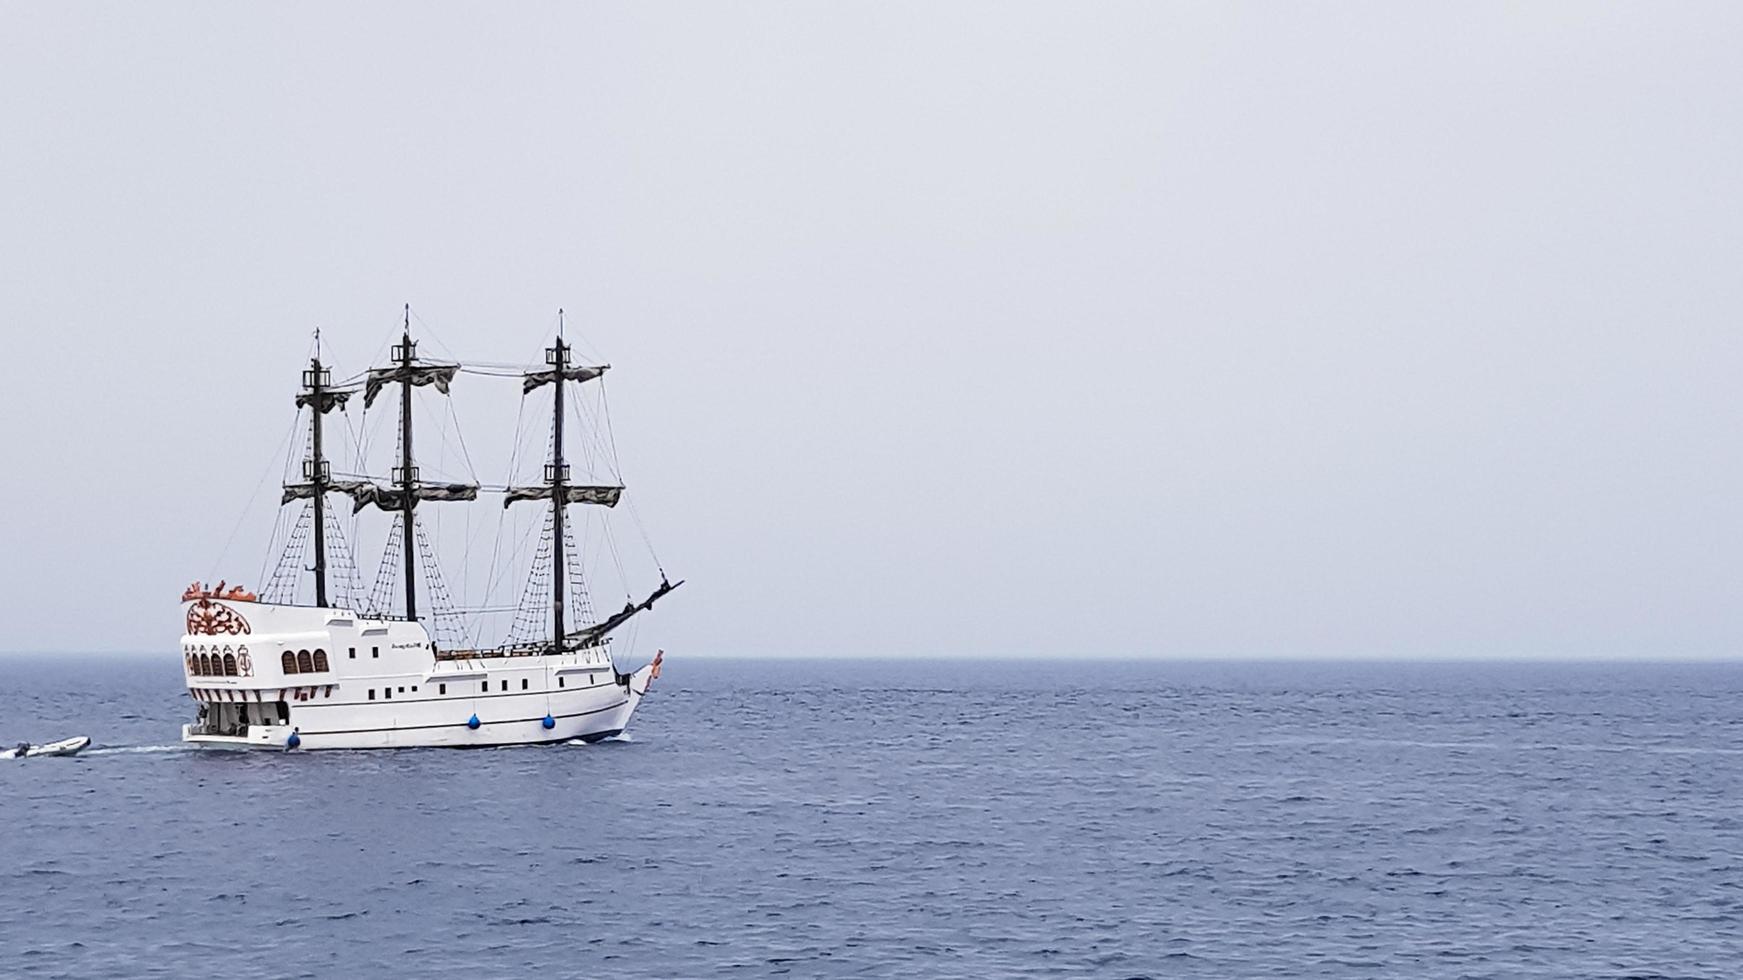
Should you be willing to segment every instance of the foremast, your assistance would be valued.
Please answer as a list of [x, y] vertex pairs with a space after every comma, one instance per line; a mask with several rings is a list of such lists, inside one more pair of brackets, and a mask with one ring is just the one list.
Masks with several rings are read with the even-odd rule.
[[614, 507], [620, 500], [624, 487], [611, 485], [574, 485], [570, 483], [570, 468], [565, 458], [566, 391], [569, 383], [584, 383], [601, 377], [610, 365], [574, 365], [571, 360], [571, 348], [564, 337], [560, 309], [558, 334], [553, 345], [545, 350], [546, 369], [524, 373], [523, 394], [528, 394], [546, 383], [553, 386], [552, 415], [552, 448], [541, 485], [507, 487], [504, 501], [504, 507], [523, 500], [545, 500], [549, 502], [552, 534], [551, 649], [558, 653], [574, 645], [568, 632], [567, 603], [566, 507], [570, 504], [587, 504]]
[[566, 506], [572, 503], [616, 507], [625, 489], [620, 485], [574, 485], [569, 482], [569, 469], [565, 457], [565, 392], [568, 383], [583, 383], [601, 378], [610, 365], [578, 366], [571, 363], [570, 350], [562, 331], [562, 311], [559, 311], [559, 330], [555, 343], [545, 350], [547, 369], [524, 374], [523, 393], [528, 393], [545, 384], [553, 384], [552, 450], [543, 486], [507, 487], [504, 507], [521, 500], [548, 500], [551, 512], [553, 570], [551, 604], [552, 637], [550, 647], [553, 653], [595, 645], [633, 616], [652, 607], [654, 602], [680, 585], [662, 578], [660, 586], [642, 602], [627, 601], [623, 609], [599, 622], [571, 632], [566, 621]]

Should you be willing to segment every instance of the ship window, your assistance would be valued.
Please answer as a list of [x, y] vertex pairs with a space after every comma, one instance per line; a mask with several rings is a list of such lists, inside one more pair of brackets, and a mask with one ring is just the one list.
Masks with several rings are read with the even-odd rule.
[[481, 690], [485, 693], [487, 693], [489, 689], [488, 684], [488, 680], [484, 680], [481, 685]]
[[351, 647], [348, 652], [350, 660], [356, 658], [356, 647]]
[[439, 684], [439, 694], [446, 695], [446, 686], [444, 682], [443, 684]]
[[406, 689], [403, 685], [398, 688], [399, 693], [405, 693]]
[[237, 665], [235, 655], [227, 653], [223, 655], [223, 670], [224, 676], [237, 676]]
[[311, 655], [307, 649], [297, 651], [297, 661], [300, 673], [310, 673], [314, 672], [314, 667]]
[[283, 701], [276, 702], [277, 713], [281, 724], [288, 724], [289, 720], [289, 711], [288, 704]]
[[393, 692], [392, 687], [388, 687], [383, 689], [384, 699], [391, 699]]
[[566, 686], [565, 682], [566, 678], [560, 676], [558, 679], [559, 681], [559, 687], [564, 687]]
[[205, 676], [214, 676], [214, 671], [212, 666], [210, 657], [203, 653], [200, 657], [200, 673]]
[[523, 678], [521, 684], [521, 690], [527, 690], [529, 682], [528, 679]]
[[371, 647], [371, 654], [372, 658], [379, 658], [379, 647]]
[[283, 654], [281, 658], [282, 672], [288, 675], [295, 674], [298, 672], [295, 654], [291, 651], [287, 650]]
[[508, 681], [504, 679], [501, 683], [501, 690], [506, 691], [508, 690]]
[[315, 672], [326, 672], [330, 669], [326, 652], [322, 649], [318, 649], [314, 651], [313, 659]]
[[375, 689], [368, 689], [368, 700], [375, 700], [375, 696], [376, 694]]
[[414, 685], [411, 688], [412, 693], [416, 693], [418, 690], [418, 686]]

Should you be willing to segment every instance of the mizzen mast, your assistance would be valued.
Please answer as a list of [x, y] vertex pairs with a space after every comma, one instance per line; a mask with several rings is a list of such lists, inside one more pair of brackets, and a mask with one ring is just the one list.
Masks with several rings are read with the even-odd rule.
[[[327, 551], [325, 539], [325, 494], [330, 476], [329, 468], [323, 452], [322, 425], [324, 411], [318, 408], [311, 412], [311, 458], [304, 463], [304, 478], [311, 481], [313, 492], [315, 557], [313, 569], [317, 607], [325, 608], [328, 604], [327, 581]], [[330, 382], [330, 374], [322, 365], [318, 355], [311, 359], [311, 368], [304, 372], [304, 386], [317, 406], [321, 402]]]
[[[553, 594], [552, 599], [553, 641], [560, 650], [565, 633], [566, 569], [565, 542], [565, 486], [568, 475], [568, 467], [564, 460], [564, 414], [566, 385], [560, 380], [553, 387], [553, 438], [552, 461], [547, 465], [546, 480], [551, 489], [551, 511], [553, 531]], [[552, 365], [556, 376], [561, 380], [567, 371], [569, 349], [562, 332], [563, 311], [559, 310], [559, 329], [555, 345], [547, 351], [547, 363]]]
[[315, 604], [326, 608], [329, 600], [327, 584], [328, 550], [326, 543], [326, 492], [345, 488], [332, 482], [330, 466], [324, 454], [323, 437], [323, 417], [336, 407], [342, 408], [354, 392], [349, 389], [336, 389], [332, 386], [330, 370], [323, 365], [318, 350], [302, 376], [303, 390], [296, 395], [295, 403], [298, 408], [311, 408], [310, 456], [302, 462], [303, 483], [285, 485], [282, 503], [287, 504], [298, 499], [310, 499], [313, 506]]

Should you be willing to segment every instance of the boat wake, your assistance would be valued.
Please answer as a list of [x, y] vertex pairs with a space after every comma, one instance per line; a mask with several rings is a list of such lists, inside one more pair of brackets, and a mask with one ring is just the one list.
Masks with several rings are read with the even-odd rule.
[[81, 752], [80, 756], [93, 756], [150, 753], [183, 752], [197, 749], [197, 746], [180, 743], [158, 745], [118, 746], [94, 747]]

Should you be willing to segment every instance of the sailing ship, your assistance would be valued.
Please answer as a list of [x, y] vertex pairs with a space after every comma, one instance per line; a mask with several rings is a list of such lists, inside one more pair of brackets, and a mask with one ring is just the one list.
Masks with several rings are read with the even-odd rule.
[[[616, 508], [626, 491], [622, 484], [578, 482], [566, 457], [565, 423], [570, 386], [599, 384], [609, 365], [576, 364], [561, 321], [542, 367], [477, 366], [477, 373], [517, 378], [524, 403], [548, 385], [551, 396], [549, 454], [539, 483], [497, 486], [421, 480], [414, 449], [414, 389], [429, 388], [445, 397], [467, 363], [422, 359], [412, 338], [410, 306], [390, 362], [337, 385], [320, 357], [319, 337], [294, 405], [309, 416], [300, 477], [284, 484], [281, 506], [301, 506], [272, 579], [259, 595], [224, 581], [211, 588], [195, 582], [182, 595], [186, 626], [182, 648], [187, 687], [196, 707], [196, 719], [182, 728], [184, 741], [212, 746], [310, 750], [434, 746], [493, 746], [603, 740], [622, 733], [661, 669], [661, 653], [635, 670], [621, 670], [611, 651], [615, 633], [677, 587], [660, 569], [658, 587], [606, 616], [593, 615], [570, 507]], [[544, 526], [515, 623], [502, 643], [483, 648], [477, 624], [459, 625], [419, 513], [428, 503], [477, 501], [481, 494], [501, 494], [504, 511], [517, 504], [544, 504]], [[334, 472], [326, 453], [324, 420], [361, 393], [365, 412], [392, 386], [398, 386], [398, 453], [389, 479]], [[345, 523], [329, 497], [350, 497], [352, 520], [377, 511], [390, 521], [375, 588], [362, 600]], [[434, 609], [420, 617], [419, 570]], [[298, 603], [306, 575], [312, 576], [312, 602]], [[304, 565], [311, 535], [313, 564]]]

